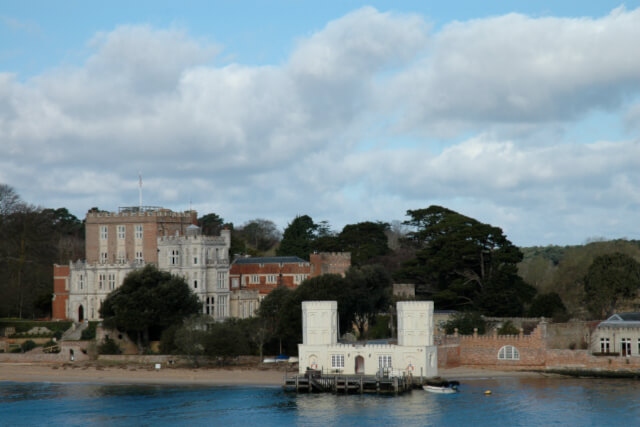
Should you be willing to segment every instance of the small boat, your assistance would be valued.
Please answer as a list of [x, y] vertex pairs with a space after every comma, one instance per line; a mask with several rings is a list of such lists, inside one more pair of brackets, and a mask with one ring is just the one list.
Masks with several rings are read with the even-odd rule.
[[435, 386], [424, 385], [423, 388], [426, 391], [433, 393], [446, 394], [457, 393], [458, 391], [456, 388]]
[[459, 381], [441, 381], [439, 382], [428, 383], [422, 386], [424, 390], [432, 393], [447, 394], [457, 393], [458, 391]]

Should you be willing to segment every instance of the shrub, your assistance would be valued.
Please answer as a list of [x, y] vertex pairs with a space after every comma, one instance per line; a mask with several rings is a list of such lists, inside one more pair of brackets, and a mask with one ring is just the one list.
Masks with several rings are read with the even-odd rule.
[[444, 324], [445, 332], [450, 335], [454, 333], [455, 328], [457, 328], [459, 333], [463, 335], [469, 335], [473, 334], [474, 327], [478, 329], [478, 334], [484, 334], [486, 330], [486, 323], [479, 312], [464, 312], [454, 314], [449, 321]]
[[497, 334], [500, 335], [517, 335], [521, 332], [520, 331], [509, 319], [508, 321], [504, 322], [502, 326], [497, 330]]
[[122, 352], [119, 346], [115, 341], [108, 337], [103, 341], [103, 343], [98, 346], [98, 353], [103, 354], [112, 355], [121, 354]]
[[95, 321], [92, 321], [88, 323], [88, 327], [83, 330], [81, 334], [81, 340], [91, 340], [95, 339], [96, 335], [96, 329], [99, 322]]
[[377, 339], [388, 338], [391, 336], [391, 332], [389, 328], [389, 316], [383, 315], [377, 315], [373, 320], [372, 324], [367, 332], [368, 338], [373, 339]]
[[23, 352], [27, 352], [37, 347], [37, 344], [32, 340], [27, 340], [21, 344], [21, 349]]
[[560, 296], [554, 292], [544, 294], [539, 294], [534, 298], [528, 311], [528, 316], [533, 317], [541, 317], [552, 318], [566, 315], [567, 311]]

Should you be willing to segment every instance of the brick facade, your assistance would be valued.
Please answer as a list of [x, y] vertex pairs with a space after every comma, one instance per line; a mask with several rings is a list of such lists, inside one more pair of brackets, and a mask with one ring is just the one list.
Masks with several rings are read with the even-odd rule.
[[346, 272], [351, 266], [351, 252], [322, 252], [318, 253], [310, 254], [310, 262], [311, 268], [310, 273], [310, 277], [316, 277], [325, 274], [339, 274], [344, 276]]
[[[488, 335], [442, 335], [435, 337], [438, 344], [438, 367], [443, 368], [451, 368], [460, 366], [501, 370], [546, 369], [609, 370], [640, 370], [640, 357], [627, 357], [612, 355], [596, 356], [592, 354], [590, 350], [576, 350], [549, 348], [554, 341], [554, 337], [547, 336], [547, 322], [542, 322], [528, 335], [521, 334], [517, 335], [498, 336], [495, 332]], [[499, 360], [498, 355], [503, 346], [513, 346], [519, 353], [519, 360]]]
[[53, 268], [54, 288], [52, 303], [52, 318], [60, 320], [66, 319], [69, 295], [69, 285], [70, 269], [69, 265], [60, 265], [54, 264]]
[[[85, 254], [87, 263], [96, 263], [101, 262], [101, 252], [107, 252], [107, 263], [118, 263], [119, 252], [124, 251], [125, 261], [135, 261], [135, 253], [139, 251], [143, 252], [143, 262], [148, 263], [157, 263], [157, 238], [161, 236], [180, 236], [184, 235], [188, 226], [197, 223], [197, 213], [193, 211], [185, 212], [173, 212], [167, 209], [159, 209], [147, 211], [101, 212], [88, 211], [85, 228], [86, 240]], [[136, 239], [136, 225], [142, 225], [143, 229], [142, 239]], [[118, 226], [124, 226], [124, 239], [118, 238]], [[107, 239], [101, 239], [101, 227], [106, 227], [107, 233]]]
[[[100, 306], [108, 294], [121, 285], [127, 274], [147, 264], [158, 265], [158, 240], [165, 236], [184, 236], [189, 228], [198, 220], [196, 211], [174, 212], [166, 209], [146, 207], [140, 208], [121, 208], [120, 212], [88, 211], [85, 221], [85, 261], [78, 260], [65, 266], [54, 265], [54, 293], [52, 307], [52, 319], [98, 320]], [[226, 274], [229, 262], [220, 264]], [[224, 241], [220, 246], [228, 249], [228, 242]]]

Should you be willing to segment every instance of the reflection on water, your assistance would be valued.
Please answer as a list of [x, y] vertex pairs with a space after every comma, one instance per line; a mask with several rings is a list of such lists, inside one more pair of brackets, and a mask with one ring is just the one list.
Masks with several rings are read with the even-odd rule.
[[[0, 383], [0, 424], [7, 425], [182, 425], [187, 423], [197, 425], [255, 425], [260, 427], [274, 425], [333, 425], [338, 424], [361, 425], [515, 425], [637, 425], [640, 415], [640, 382], [624, 380], [542, 378], [528, 379], [507, 378], [495, 380], [464, 380], [459, 394], [447, 395], [432, 394], [418, 390], [399, 396], [311, 394], [298, 395], [284, 392], [278, 387], [188, 387], [34, 383], [29, 384]], [[491, 396], [484, 396], [485, 389], [493, 390]]]

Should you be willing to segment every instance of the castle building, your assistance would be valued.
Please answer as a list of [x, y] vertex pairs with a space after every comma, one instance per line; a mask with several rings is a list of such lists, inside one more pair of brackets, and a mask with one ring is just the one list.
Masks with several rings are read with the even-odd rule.
[[[92, 210], [87, 213], [85, 225], [86, 241], [85, 255], [87, 260], [71, 262], [67, 265], [54, 265], [54, 288], [52, 317], [56, 319], [89, 320], [98, 320], [100, 307], [107, 295], [120, 286], [128, 273], [149, 264], [157, 265], [159, 269], [183, 276], [203, 303], [203, 312], [218, 318], [228, 317], [228, 282], [230, 234], [228, 230], [218, 237], [202, 237], [196, 224], [198, 214], [194, 211], [177, 212], [157, 207], [129, 207], [120, 209], [117, 213]], [[220, 283], [224, 284], [223, 288], [218, 287]]]
[[279, 286], [283, 286], [291, 289], [295, 288], [308, 278], [315, 277], [325, 274], [344, 274], [351, 264], [351, 253], [319, 253], [311, 254], [308, 262], [296, 256], [254, 257], [238, 258], [231, 265], [229, 274], [231, 295], [231, 316], [241, 318], [252, 317], [255, 313], [264, 297]]
[[298, 345], [299, 363], [299, 373], [304, 374], [308, 368], [320, 370], [326, 373], [339, 373], [349, 375], [375, 375], [380, 373], [395, 376], [409, 375], [431, 377], [437, 376], [437, 348], [434, 344], [433, 335], [433, 301], [406, 301], [397, 303], [398, 329], [398, 344], [360, 343], [338, 343], [339, 330], [337, 301], [304, 301], [302, 305], [303, 333], [303, 343]]
[[229, 285], [229, 265], [230, 231], [226, 229], [221, 231], [221, 236], [202, 236], [199, 226], [189, 225], [185, 236], [158, 236], [158, 268], [176, 275], [184, 277], [191, 289], [203, 303], [203, 313], [218, 319], [229, 317], [229, 298], [230, 294]]

